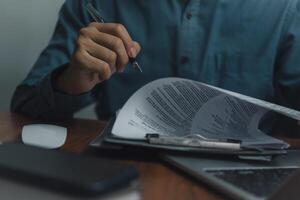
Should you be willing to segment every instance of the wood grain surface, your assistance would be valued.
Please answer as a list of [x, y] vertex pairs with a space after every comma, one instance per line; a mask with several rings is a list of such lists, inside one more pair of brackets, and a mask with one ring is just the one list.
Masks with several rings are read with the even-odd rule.
[[[111, 157], [111, 152], [99, 152], [98, 156], [102, 156], [119, 160], [133, 165], [139, 170], [140, 176], [139, 180], [141, 190], [142, 198], [148, 200], [169, 200], [182, 200], [180, 199], [190, 200], [199, 199], [204, 200], [209, 199], [214, 200], [221, 199], [225, 199], [222, 194], [212, 190], [204, 184], [194, 179], [175, 169], [161, 161], [153, 155], [149, 154], [139, 154], [139, 152], [134, 152], [135, 156], [130, 156], [123, 152], [114, 152]], [[50, 121], [34, 120], [17, 114], [7, 113], [0, 113], [0, 140], [3, 142], [8, 142], [19, 141], [22, 128], [25, 124], [42, 123], [54, 124], [67, 127], [68, 131], [67, 141], [61, 150], [71, 152], [78, 154], [85, 154], [88, 149], [88, 143], [96, 137], [105, 126], [106, 122], [94, 120], [76, 119], [61, 122]], [[295, 148], [300, 148], [300, 140], [298, 139], [280, 138], [284, 139], [291, 144]]]

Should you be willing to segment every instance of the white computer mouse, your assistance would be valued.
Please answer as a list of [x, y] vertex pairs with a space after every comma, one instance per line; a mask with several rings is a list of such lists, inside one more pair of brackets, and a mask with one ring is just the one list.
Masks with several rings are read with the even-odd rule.
[[55, 149], [60, 147], [63, 146], [66, 140], [67, 136], [67, 130], [66, 128], [54, 125], [44, 124], [33, 124], [31, 125], [27, 125], [23, 127], [22, 132], [22, 140], [24, 144], [40, 147], [48, 149]]

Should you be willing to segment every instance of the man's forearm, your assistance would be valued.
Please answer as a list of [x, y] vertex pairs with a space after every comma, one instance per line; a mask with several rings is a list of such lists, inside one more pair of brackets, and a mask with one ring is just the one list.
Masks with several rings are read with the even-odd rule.
[[49, 118], [53, 119], [60, 118], [71, 118], [75, 112], [79, 110], [83, 107], [93, 102], [94, 100], [91, 93], [86, 93], [78, 96], [74, 96], [65, 94], [55, 91], [52, 85], [51, 75], [49, 75], [44, 78], [40, 84], [35, 86], [21, 85], [17, 88], [14, 94], [12, 101], [11, 107], [11, 111], [21, 113], [31, 117], [38, 118]]

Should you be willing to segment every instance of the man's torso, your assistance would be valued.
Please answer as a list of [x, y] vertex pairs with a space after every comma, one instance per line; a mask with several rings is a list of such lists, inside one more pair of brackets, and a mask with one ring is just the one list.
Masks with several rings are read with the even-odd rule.
[[124, 73], [115, 75], [108, 81], [100, 86], [102, 92], [98, 109], [100, 116], [108, 116], [121, 107], [133, 92], [148, 82], [163, 77], [176, 76], [196, 80], [272, 102], [274, 94], [273, 81], [274, 68], [284, 26], [285, 19], [289, 11], [290, 1], [282, 0], [278, 1], [270, 0], [188, 0], [186, 4], [178, 0], [170, 0], [166, 1], [156, 0], [149, 1], [143, 0], [125, 0], [119, 1], [103, 0], [95, 1], [95, 5], [108, 21], [121, 23], [126, 26], [133, 39], [139, 42], [143, 48], [137, 60], [142, 64], [143, 73], [136, 73], [129, 64]]

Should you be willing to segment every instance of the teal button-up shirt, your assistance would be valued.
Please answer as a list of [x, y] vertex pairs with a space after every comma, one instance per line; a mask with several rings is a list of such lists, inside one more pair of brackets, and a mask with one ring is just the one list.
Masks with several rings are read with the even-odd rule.
[[91, 2], [102, 14], [106, 21], [120, 23], [126, 27], [134, 40], [138, 41], [142, 47], [138, 60], [143, 69], [143, 73], [136, 72], [128, 65], [125, 72], [113, 75], [111, 79], [96, 86], [91, 92], [78, 96], [69, 96], [54, 90], [52, 86], [51, 79], [56, 70], [68, 64], [74, 48], [78, 30], [86, 26], [92, 21], [85, 9], [86, 0], [67, 0], [60, 11], [59, 18], [54, 34], [49, 44], [42, 53], [27, 77], [16, 90], [12, 103], [12, 110], [36, 117], [68, 117], [81, 108], [93, 102], [98, 102], [97, 113], [100, 118], [107, 118], [123, 105], [128, 98], [139, 88], [150, 81], [160, 78], [173, 76], [192, 79], [258, 98], [282, 104], [300, 110], [299, 92], [300, 88], [300, 5], [298, 0], [158, 0], [95, 0]]

